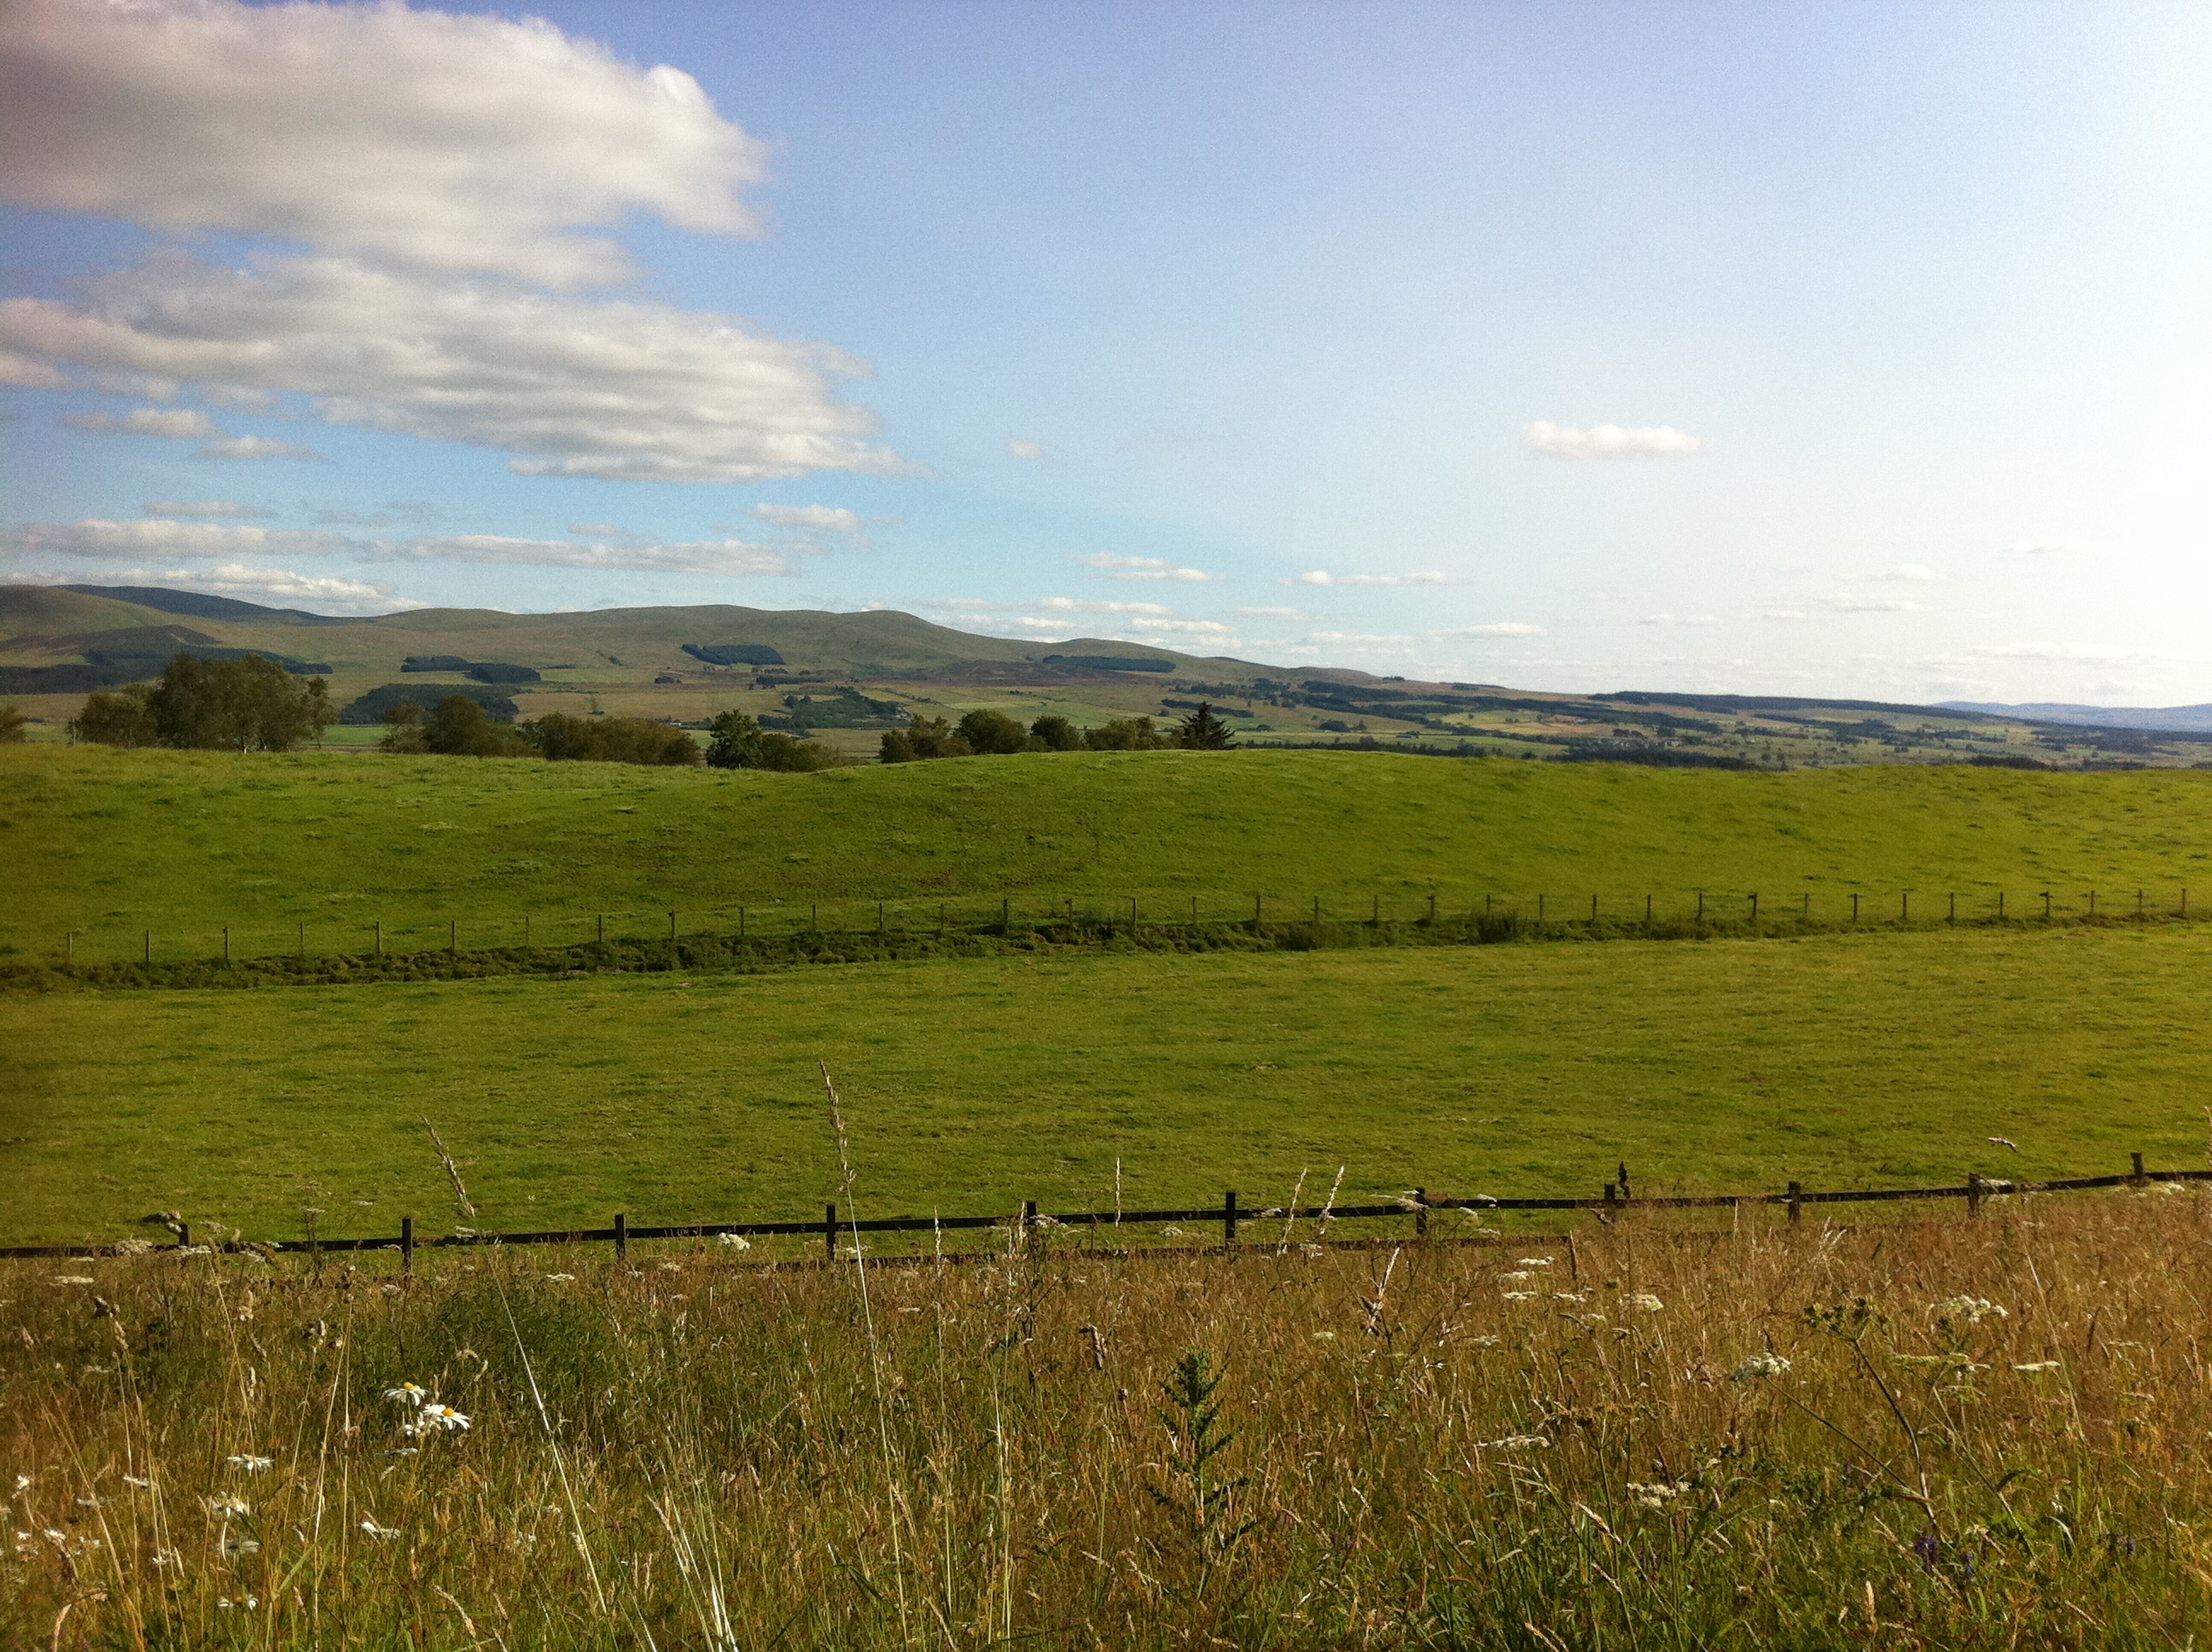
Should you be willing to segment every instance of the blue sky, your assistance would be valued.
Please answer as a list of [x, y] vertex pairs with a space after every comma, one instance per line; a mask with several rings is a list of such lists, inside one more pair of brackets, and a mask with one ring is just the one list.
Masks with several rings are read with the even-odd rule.
[[773, 607], [892, 606], [1008, 636], [1111, 635], [1247, 658], [1516, 684], [2160, 703], [2211, 699], [2206, 383], [2212, 360], [2212, 12], [2196, 5], [549, 6], [533, 27], [489, 14], [204, 5], [120, 14], [82, 0], [38, 0], [0, 61], [7, 174], [8, 495], [0, 577], [179, 584], [340, 611], [428, 603], [523, 610], [710, 601]]

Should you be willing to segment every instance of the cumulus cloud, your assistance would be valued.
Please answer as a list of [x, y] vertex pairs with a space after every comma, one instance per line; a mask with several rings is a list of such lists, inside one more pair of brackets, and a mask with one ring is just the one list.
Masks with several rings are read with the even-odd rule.
[[292, 459], [324, 462], [325, 456], [308, 446], [284, 440], [264, 438], [251, 434], [210, 442], [196, 452], [193, 457], [199, 459]]
[[1499, 638], [1530, 638], [1541, 636], [1546, 634], [1544, 626], [1525, 623], [1502, 622], [1477, 625], [1435, 634], [1441, 636], [1489, 637]]
[[851, 509], [817, 505], [793, 506], [764, 503], [756, 503], [752, 513], [760, 519], [779, 526], [838, 532], [858, 535], [863, 530], [860, 516]]
[[296, 556], [362, 550], [362, 543], [337, 533], [313, 530], [285, 530], [245, 525], [164, 519], [125, 521], [88, 519], [72, 523], [32, 523], [0, 532], [0, 550], [9, 555], [60, 554], [88, 558], [191, 557], [233, 556]]
[[1333, 574], [1324, 570], [1315, 570], [1305, 574], [1283, 579], [1277, 582], [1284, 585], [1394, 586], [1397, 586], [1448, 583], [1448, 576], [1439, 572], [1419, 572], [1403, 574]]
[[304, 574], [284, 569], [225, 563], [210, 569], [127, 568], [107, 576], [118, 583], [200, 591], [280, 605], [309, 605], [313, 611], [353, 615], [420, 609], [432, 605], [422, 601], [396, 597], [391, 586], [375, 583]]
[[1170, 634], [1224, 639], [1237, 635], [1237, 628], [1220, 622], [1206, 620], [1140, 617], [1132, 622], [1132, 629], [1149, 634]]
[[185, 439], [208, 439], [224, 435], [203, 410], [139, 408], [129, 410], [119, 418], [106, 412], [63, 415], [58, 422], [70, 427], [95, 431]]
[[1648, 626], [1669, 627], [1711, 627], [1724, 623], [1720, 616], [1709, 614], [1678, 615], [1669, 612], [1662, 612], [1644, 616], [1638, 623]]
[[0, 385], [27, 388], [59, 389], [68, 387], [70, 380], [50, 364], [31, 360], [8, 351], [0, 350]]
[[732, 539], [675, 544], [632, 541], [584, 544], [483, 534], [419, 537], [410, 540], [378, 542], [365, 550], [363, 559], [371, 562], [442, 561], [739, 576], [789, 574], [793, 570], [785, 555], [770, 548]]
[[1123, 580], [1208, 582], [1217, 577], [1210, 573], [1176, 565], [1162, 558], [1122, 556], [1112, 553], [1097, 553], [1079, 558], [1082, 565], [1107, 574], [1109, 577]]
[[1834, 611], [1846, 613], [1893, 613], [1917, 611], [1921, 604], [1908, 598], [1881, 597], [1855, 593], [1838, 593], [1823, 598], [1825, 604]]
[[611, 240], [570, 233], [578, 227], [612, 227], [641, 209], [695, 232], [747, 234], [757, 226], [736, 191], [765, 176], [766, 148], [718, 114], [693, 77], [667, 65], [642, 70], [544, 22], [409, 9], [404, 6], [244, 5], [231, 0], [46, 0], [12, 7], [0, 40], [0, 136], [9, 155], [5, 198], [36, 209], [123, 217], [166, 233], [217, 230], [267, 235], [431, 270], [497, 273], [559, 288], [625, 278], [632, 265]]
[[[830, 380], [864, 374], [866, 367], [828, 345], [765, 339], [732, 319], [643, 301], [593, 303], [497, 288], [440, 285], [331, 258], [264, 259], [246, 272], [215, 268], [173, 252], [91, 283], [82, 303], [24, 298], [0, 301], [0, 344], [53, 361], [157, 371], [204, 386], [302, 393], [323, 421], [507, 451], [519, 474], [693, 482], [750, 482], [821, 470], [892, 471], [902, 467], [894, 454], [861, 439], [876, 427], [872, 414], [837, 399]], [[273, 445], [253, 437], [216, 445], [226, 458], [273, 454]]]
[[149, 516], [168, 517], [219, 517], [259, 518], [270, 516], [274, 513], [252, 506], [232, 501], [155, 501], [144, 502], [141, 509]]
[[1535, 421], [1524, 427], [1524, 439], [1530, 448], [1545, 456], [1566, 459], [1609, 459], [1687, 456], [1699, 452], [1705, 445], [1701, 438], [1668, 426], [1629, 428], [1607, 423], [1584, 428], [1565, 427], [1546, 421]]
[[1012, 459], [1026, 460], [1041, 459], [1046, 451], [1042, 443], [1035, 440], [1022, 439], [1010, 439], [1006, 443], [1007, 452]]

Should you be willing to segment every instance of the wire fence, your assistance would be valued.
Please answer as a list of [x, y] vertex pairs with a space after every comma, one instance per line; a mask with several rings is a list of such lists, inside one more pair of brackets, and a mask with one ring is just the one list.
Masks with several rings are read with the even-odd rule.
[[[841, 1241], [849, 1241], [848, 1260], [865, 1255], [863, 1236], [900, 1233], [943, 1235], [996, 1230], [1012, 1249], [1056, 1231], [1090, 1246], [1118, 1248], [1139, 1229], [1182, 1223], [1219, 1224], [1222, 1248], [1235, 1248], [1245, 1227], [1282, 1223], [1277, 1247], [1329, 1242], [1328, 1231], [1335, 1222], [1389, 1220], [1410, 1224], [1399, 1242], [1429, 1242], [1431, 1213], [1573, 1212], [1611, 1219], [1638, 1211], [1781, 1207], [1796, 1226], [1808, 1206], [1908, 1201], [1964, 1201], [1968, 1217], [1979, 1218], [1985, 1202], [2010, 1197], [2212, 1182], [2212, 1169], [2149, 1169], [2137, 1151], [2127, 1173], [2042, 1181], [1992, 1179], [1972, 1172], [1958, 1184], [1935, 1187], [1814, 1190], [1791, 1181], [1783, 1191], [1637, 1197], [1631, 1191], [1626, 1164], [1597, 1197], [1437, 1197], [1418, 1187], [1384, 1204], [1264, 1206], [1244, 1203], [1237, 1189], [1227, 1190], [1220, 1206], [1045, 1212], [1034, 1200], [1006, 1214], [863, 1218], [830, 1202], [819, 1220], [727, 1222], [636, 1226], [618, 1212], [608, 1227], [504, 1232], [459, 1229], [436, 1236], [417, 1236], [413, 1217], [404, 1217], [397, 1236], [252, 1241], [235, 1235], [195, 1245], [189, 1224], [176, 1222], [173, 1243], [0, 1247], [0, 1259], [90, 1258], [152, 1252], [305, 1254], [395, 1251], [410, 1271], [416, 1249], [610, 1243], [624, 1257], [631, 1242], [819, 1236], [826, 1261], [836, 1261]], [[1306, 1237], [1295, 1239], [1301, 1221], [1310, 1227]], [[1201, 1247], [1153, 1247], [1189, 1252]]]
[[647, 908], [327, 916], [154, 926], [92, 922], [52, 938], [43, 962], [69, 965], [344, 958], [561, 950], [696, 938], [787, 944], [813, 936], [921, 938], [1043, 933], [1060, 936], [1311, 926], [1316, 933], [1364, 929], [1378, 932], [1502, 926], [1516, 933], [1637, 935], [1705, 931], [1757, 933], [1854, 927], [1918, 928], [2020, 923], [2169, 921], [2204, 916], [2181, 889], [1797, 892], [1782, 896], [1748, 889], [1626, 894], [1337, 892], [1305, 895], [1226, 891], [831, 898]]

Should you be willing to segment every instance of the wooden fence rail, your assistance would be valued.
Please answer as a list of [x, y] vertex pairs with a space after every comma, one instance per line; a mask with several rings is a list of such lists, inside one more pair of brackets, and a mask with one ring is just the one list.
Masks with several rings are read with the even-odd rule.
[[819, 1236], [833, 1260], [840, 1236], [899, 1232], [943, 1233], [989, 1230], [1012, 1230], [1024, 1237], [1058, 1227], [1096, 1236], [1126, 1227], [1185, 1222], [1221, 1224], [1224, 1246], [1237, 1244], [1239, 1226], [1257, 1222], [1307, 1223], [1411, 1218], [1417, 1242], [1427, 1237], [1431, 1212], [1592, 1212], [1608, 1217], [1632, 1211], [1754, 1206], [1784, 1206], [1795, 1224], [1804, 1206], [1907, 1200], [1962, 1200], [1975, 1217], [1988, 1199], [2212, 1181], [2212, 1169], [2146, 1169], [2142, 1153], [2135, 1153], [2128, 1173], [2040, 1181], [1990, 1179], [1972, 1173], [1960, 1184], [1908, 1188], [1810, 1190], [1794, 1181], [1784, 1192], [1632, 1197], [1626, 1170], [1597, 1197], [1430, 1197], [1425, 1190], [1382, 1204], [1285, 1207], [1245, 1206], [1231, 1189], [1219, 1206], [1044, 1213], [1030, 1200], [1018, 1212], [999, 1215], [842, 1218], [832, 1203], [819, 1220], [635, 1226], [620, 1212], [611, 1227], [495, 1233], [463, 1230], [417, 1241], [412, 1217], [403, 1218], [398, 1236], [258, 1241], [234, 1239], [195, 1248], [186, 1224], [173, 1243], [0, 1247], [0, 1259], [85, 1259], [154, 1252], [213, 1251], [297, 1254], [398, 1251], [409, 1269], [416, 1248], [611, 1242], [624, 1254], [630, 1241]]

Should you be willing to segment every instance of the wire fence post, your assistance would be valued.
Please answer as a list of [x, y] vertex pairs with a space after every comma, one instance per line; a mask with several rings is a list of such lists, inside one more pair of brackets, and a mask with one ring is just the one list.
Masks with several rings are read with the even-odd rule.
[[1604, 1202], [1609, 1214], [1617, 1211], [1620, 1202], [1620, 1186], [1616, 1181], [1608, 1181], [1604, 1186]]
[[153, 932], [149, 928], [144, 932], [143, 961], [149, 965], [152, 961], [153, 944]]
[[613, 1220], [614, 1241], [618, 1260], [627, 1261], [628, 1235], [627, 1216], [625, 1212], [617, 1212]]
[[412, 1274], [415, 1246], [414, 1220], [411, 1216], [402, 1217], [400, 1236], [400, 1247], [403, 1273]]
[[1418, 1206], [1415, 1213], [1415, 1236], [1418, 1242], [1425, 1243], [1429, 1240], [1429, 1208], [1425, 1188], [1418, 1187], [1413, 1190], [1413, 1195]]
[[375, 955], [380, 957], [384, 951], [383, 945], [382, 924], [380, 920], [374, 921]]
[[2131, 1153], [2131, 1182], [2138, 1187], [2144, 1186], [2147, 1181], [2143, 1153], [2140, 1151]]
[[673, 943], [678, 938], [678, 913], [672, 909], [668, 914], [669, 920], [669, 939]]
[[826, 1205], [823, 1231], [826, 1261], [834, 1263], [836, 1260], [836, 1225], [837, 1206], [833, 1202]]
[[1984, 1190], [1984, 1181], [1979, 1172], [1970, 1172], [1967, 1178], [1967, 1205], [1970, 1219], [1980, 1218]]
[[1758, 924], [1759, 914], [1759, 894], [1755, 891], [1749, 895], [1751, 920], [1754, 925]]
[[1238, 1222], [1237, 1193], [1232, 1188], [1225, 1192], [1224, 1212], [1224, 1246], [1233, 1246], [1237, 1242]]
[[2040, 893], [2045, 906], [2043, 915], [2047, 922], [2052, 916], [2052, 895], [2051, 891], [2046, 890]]
[[1437, 922], [1437, 896], [1432, 894], [1428, 899], [1429, 910], [1428, 921], [1431, 927]]
[[67, 932], [65, 942], [65, 962], [73, 965], [74, 953], [74, 943], [76, 932], [72, 930]]
[[449, 920], [449, 955], [457, 954], [458, 947], [458, 926], [457, 920]]
[[229, 926], [225, 926], [222, 931], [223, 939], [223, 959], [228, 965], [232, 959], [231, 930]]
[[1793, 1227], [1800, 1224], [1802, 1220], [1802, 1183], [1793, 1180], [1788, 1183], [1787, 1199], [1788, 1223]]
[[1020, 1248], [1026, 1252], [1036, 1242], [1036, 1237], [1040, 1229], [1037, 1201], [1033, 1199], [1024, 1200], [1021, 1215]]

